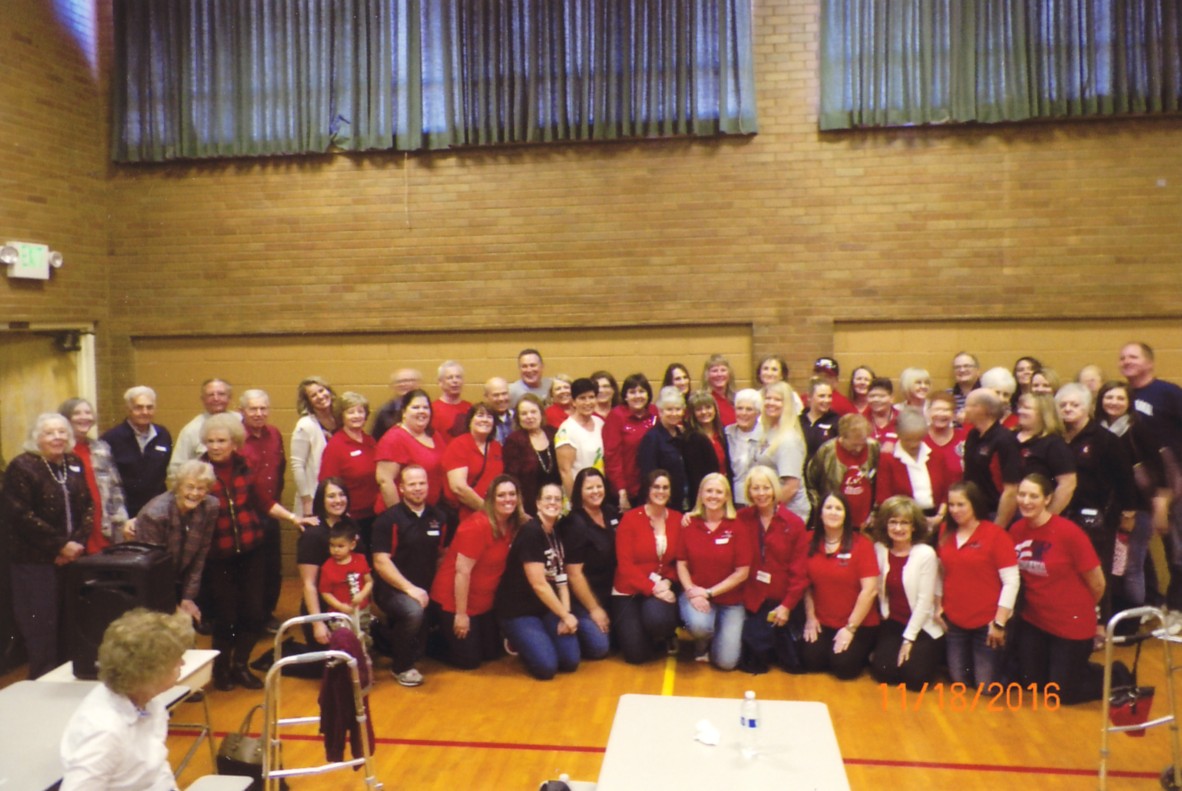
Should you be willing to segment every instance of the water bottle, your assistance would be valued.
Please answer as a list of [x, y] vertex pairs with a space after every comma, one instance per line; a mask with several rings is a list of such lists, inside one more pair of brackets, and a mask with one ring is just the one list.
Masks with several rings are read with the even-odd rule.
[[749, 690], [745, 694], [740, 707], [740, 747], [743, 757], [750, 759], [758, 755], [759, 728], [760, 720], [759, 705], [754, 692]]

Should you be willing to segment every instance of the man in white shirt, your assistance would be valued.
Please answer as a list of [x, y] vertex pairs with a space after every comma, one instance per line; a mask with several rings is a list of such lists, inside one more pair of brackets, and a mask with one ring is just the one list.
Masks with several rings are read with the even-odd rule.
[[212, 415], [227, 412], [232, 394], [232, 386], [222, 379], [214, 378], [205, 381], [202, 385], [201, 398], [204, 410], [185, 425], [177, 436], [176, 441], [168, 468], [169, 479], [174, 477], [177, 470], [183, 462], [199, 458], [206, 450], [201, 440], [201, 431], [206, 419]]
[[515, 407], [520, 398], [526, 393], [532, 393], [544, 401], [548, 398], [551, 385], [551, 379], [543, 376], [544, 366], [542, 357], [538, 349], [528, 348], [521, 351], [518, 356], [518, 366], [520, 379], [509, 385], [510, 406]]

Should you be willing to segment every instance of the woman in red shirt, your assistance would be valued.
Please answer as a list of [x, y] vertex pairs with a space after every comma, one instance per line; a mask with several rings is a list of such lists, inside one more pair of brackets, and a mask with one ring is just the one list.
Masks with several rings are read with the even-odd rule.
[[717, 405], [718, 416], [724, 427], [733, 424], [736, 419], [733, 404], [735, 378], [733, 369], [727, 359], [722, 354], [712, 354], [704, 364], [702, 379], [703, 387], [709, 390]]
[[368, 549], [379, 488], [375, 479], [376, 461], [375, 455], [377, 443], [364, 429], [369, 415], [369, 405], [364, 396], [354, 392], [345, 392], [336, 400], [336, 406], [340, 411], [336, 422], [341, 428], [328, 441], [321, 459], [319, 478], [321, 482], [331, 477], [341, 479], [349, 494], [350, 504], [349, 516], [357, 522], [364, 546]]
[[950, 487], [948, 498], [949, 521], [938, 541], [938, 553], [943, 569], [943, 597], [937, 601], [937, 614], [943, 618], [946, 628], [947, 663], [951, 680], [971, 686], [987, 686], [1000, 679], [1007, 624], [1012, 614], [1020, 583], [1012, 539], [1009, 534], [993, 522], [981, 520], [978, 515], [988, 513], [988, 505], [976, 483], [960, 482]]
[[849, 507], [844, 496], [832, 491], [820, 503], [820, 527], [812, 533], [806, 566], [810, 583], [805, 595], [806, 620], [804, 630], [803, 659], [805, 669], [810, 672], [827, 671], [842, 680], [855, 679], [866, 666], [869, 654], [875, 644], [879, 615], [875, 604], [880, 568], [870, 541], [857, 532], [851, 520]]
[[1011, 527], [1010, 534], [1014, 541], [1025, 595], [1016, 634], [1020, 681], [1023, 686], [1033, 684], [1057, 690], [1064, 705], [1100, 699], [1102, 693], [1103, 669], [1089, 661], [1097, 620], [1095, 607], [1103, 595], [1105, 582], [1097, 554], [1084, 531], [1070, 521], [1051, 512], [1050, 507], [1054, 486], [1045, 476], [1035, 473], [1027, 476], [1019, 484], [1017, 498], [1021, 519]]
[[574, 411], [573, 399], [571, 389], [572, 379], [568, 374], [560, 373], [553, 377], [547, 401], [548, 405], [545, 410], [546, 423], [557, 430], [567, 418], [573, 415]]
[[696, 661], [708, 661], [721, 670], [733, 670], [740, 659], [742, 631], [745, 614], [743, 603], [743, 583], [747, 579], [751, 560], [748, 531], [737, 521], [729, 484], [721, 473], [711, 473], [702, 480], [695, 507], [689, 514], [688, 523], [682, 531], [677, 557], [677, 571], [683, 590], [680, 601], [682, 619], [694, 640]]
[[409, 391], [403, 398], [401, 423], [383, 434], [374, 453], [377, 461], [376, 478], [380, 487], [384, 507], [392, 507], [400, 501], [397, 482], [402, 467], [409, 464], [417, 464], [425, 469], [428, 475], [428, 504], [439, 504], [445, 486], [446, 478], [442, 464], [444, 443], [430, 435], [432, 410], [430, 397], [421, 388]]
[[430, 593], [431, 603], [447, 645], [444, 660], [460, 669], [475, 669], [484, 660], [496, 658], [501, 650], [500, 632], [493, 613], [494, 597], [504, 569], [512, 540], [528, 519], [520, 502], [519, 486], [512, 476], [502, 475], [492, 481], [482, 508], [461, 523], [434, 578]]
[[677, 572], [673, 561], [681, 531], [681, 514], [668, 507], [674, 486], [665, 470], [652, 470], [643, 484], [648, 493], [648, 502], [624, 514], [616, 531], [616, 575], [612, 583], [612, 621], [624, 660], [633, 665], [643, 664], [657, 655], [657, 646], [668, 642], [677, 630]]
[[607, 416], [602, 432], [605, 457], [605, 473], [614, 490], [613, 501], [618, 503], [621, 513], [626, 512], [641, 496], [641, 478], [638, 460], [639, 446], [645, 434], [656, 422], [658, 412], [652, 404], [652, 388], [644, 374], [632, 374], [625, 379], [623, 385], [624, 403], [614, 408]]
[[492, 438], [495, 425], [495, 418], [490, 408], [481, 402], [469, 409], [466, 421], [467, 432], [449, 443], [443, 453], [441, 465], [447, 477], [447, 486], [444, 491], [444, 497], [453, 509], [458, 508], [460, 522], [481, 508], [490, 483], [504, 471], [502, 445]]
[[800, 672], [802, 668], [797, 642], [787, 624], [794, 609], [799, 619], [793, 622], [798, 628], [800, 612], [797, 608], [808, 585], [806, 566], [808, 537], [803, 520], [780, 503], [781, 496], [779, 476], [768, 466], [759, 465], [752, 468], [745, 481], [746, 498], [750, 505], [737, 511], [737, 519], [748, 531], [752, 557], [749, 576], [744, 586], [744, 602], [747, 613], [742, 631], [743, 669], [753, 672], [765, 672], [772, 661], [788, 672]]

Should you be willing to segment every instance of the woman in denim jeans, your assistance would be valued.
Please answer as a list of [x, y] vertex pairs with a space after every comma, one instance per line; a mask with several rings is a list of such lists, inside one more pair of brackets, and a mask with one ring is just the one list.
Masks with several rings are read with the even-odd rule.
[[565, 552], [556, 525], [562, 511], [563, 493], [560, 485], [548, 482], [540, 490], [537, 503], [538, 516], [523, 526], [513, 541], [497, 593], [495, 609], [510, 648], [519, 655], [530, 674], [540, 680], [550, 680], [559, 672], [572, 672], [577, 669], [581, 657], [578, 636], [579, 621], [571, 609], [571, 599], [565, 567]]
[[1012, 614], [1020, 583], [1013, 543], [1008, 534], [994, 523], [980, 519], [977, 515], [987, 513], [987, 506], [979, 488], [973, 482], [959, 482], [950, 487], [948, 498], [948, 522], [940, 534], [938, 552], [944, 571], [943, 598], [937, 600], [937, 617], [942, 617], [946, 627], [947, 662], [951, 679], [970, 686], [991, 684], [1000, 681], [1006, 636], [1006, 625]]

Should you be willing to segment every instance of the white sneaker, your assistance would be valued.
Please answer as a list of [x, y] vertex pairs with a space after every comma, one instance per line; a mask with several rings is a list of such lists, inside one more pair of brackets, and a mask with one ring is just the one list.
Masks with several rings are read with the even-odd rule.
[[400, 685], [408, 687], [414, 687], [423, 684], [424, 679], [421, 673], [416, 668], [412, 668], [401, 673], [394, 673], [395, 678]]

